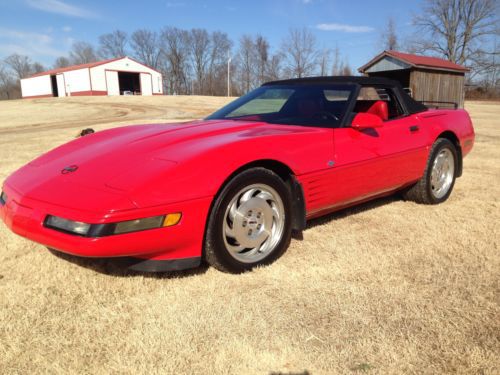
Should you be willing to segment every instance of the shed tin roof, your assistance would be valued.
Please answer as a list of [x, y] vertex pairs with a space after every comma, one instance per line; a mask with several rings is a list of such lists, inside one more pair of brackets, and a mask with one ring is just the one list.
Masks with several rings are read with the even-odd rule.
[[383, 52], [358, 69], [359, 72], [363, 73], [370, 67], [384, 57], [389, 56], [409, 64], [413, 67], [427, 69], [453, 71], [465, 73], [469, 71], [469, 69], [465, 67], [444, 59], [433, 57], [410, 54], [391, 50]]

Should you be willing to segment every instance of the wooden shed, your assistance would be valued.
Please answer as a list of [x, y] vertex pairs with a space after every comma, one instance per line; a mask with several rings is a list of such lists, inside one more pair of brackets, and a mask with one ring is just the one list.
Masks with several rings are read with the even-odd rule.
[[420, 101], [429, 106], [446, 106], [446, 103], [457, 103], [459, 108], [463, 108], [464, 100], [464, 89], [465, 73], [469, 71], [467, 68], [443, 59], [438, 58], [404, 53], [396, 51], [384, 51], [366, 64], [358, 69], [358, 71], [368, 76], [381, 77], [385, 77], [399, 81], [403, 87], [408, 89], [415, 100]]

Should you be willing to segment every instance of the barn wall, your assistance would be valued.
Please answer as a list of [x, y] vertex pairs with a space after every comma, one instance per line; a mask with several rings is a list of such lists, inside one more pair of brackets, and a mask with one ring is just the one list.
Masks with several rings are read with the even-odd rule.
[[92, 84], [92, 88], [93, 90], [102, 91], [107, 91], [107, 89], [104, 65], [101, 65], [96, 67], [90, 68], [90, 73]]
[[460, 73], [456, 73], [440, 71], [436, 71], [415, 69], [411, 72], [410, 79], [410, 87], [411, 87], [414, 99], [421, 101], [436, 101], [457, 102], [460, 109], [463, 108], [464, 102], [464, 75]]
[[[90, 73], [92, 82], [92, 90], [97, 91], [108, 91], [108, 84], [106, 80], [106, 71], [122, 71], [127, 72], [150, 73], [146, 75], [151, 81], [152, 91], [148, 90], [143, 94], [148, 95], [163, 94], [162, 87], [163, 87], [162, 80], [162, 75], [158, 72], [148, 67], [138, 63], [128, 58], [117, 60], [109, 63], [97, 66], [90, 69]], [[141, 82], [144, 76], [141, 73]], [[115, 91], [113, 88], [113, 94]]]
[[58, 95], [59, 97], [63, 97], [66, 96], [66, 86], [65, 79], [63, 74], [57, 74], [56, 76], [58, 91]]
[[69, 95], [73, 95], [73, 93], [77, 94], [79, 92], [87, 92], [91, 90], [90, 84], [89, 71], [86, 67], [83, 69], [74, 70], [68, 71], [63, 73], [66, 85], [66, 90]]
[[48, 96], [52, 96], [52, 90], [50, 74], [41, 76], [23, 79], [21, 81], [21, 89], [23, 98], [35, 97]]
[[105, 71], [105, 75], [107, 91], [107, 94], [111, 96], [118, 95], [120, 95], [119, 84], [118, 73], [115, 71]]
[[141, 94], [144, 95], [151, 95], [153, 94], [152, 87], [152, 75], [147, 73], [141, 73], [140, 76]]

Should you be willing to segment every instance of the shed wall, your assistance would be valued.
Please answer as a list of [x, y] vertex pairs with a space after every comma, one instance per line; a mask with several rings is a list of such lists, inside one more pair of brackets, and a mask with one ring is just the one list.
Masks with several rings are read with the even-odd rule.
[[463, 108], [464, 102], [464, 75], [459, 73], [453, 73], [441, 71], [437, 71], [414, 69], [410, 74], [410, 86], [413, 94], [413, 98], [418, 101], [433, 101], [456, 102], [458, 103], [459, 108]]
[[386, 56], [365, 70], [365, 73], [370, 73], [390, 71], [406, 69], [410, 69], [411, 65], [395, 58], [390, 56]]

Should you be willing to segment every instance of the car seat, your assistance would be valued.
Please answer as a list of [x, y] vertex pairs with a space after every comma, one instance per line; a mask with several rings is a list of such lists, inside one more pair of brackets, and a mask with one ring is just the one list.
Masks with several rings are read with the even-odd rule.
[[366, 113], [368, 113], [376, 115], [380, 117], [383, 121], [387, 121], [389, 117], [389, 114], [387, 102], [380, 100], [379, 100], [372, 104], [366, 111]]

